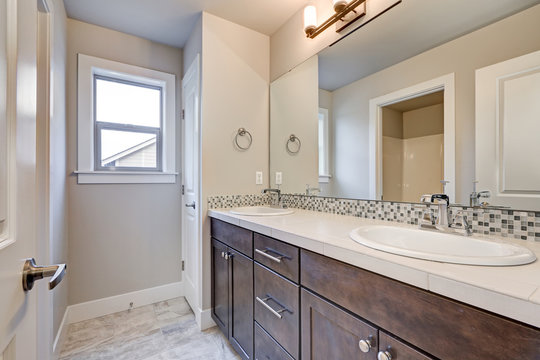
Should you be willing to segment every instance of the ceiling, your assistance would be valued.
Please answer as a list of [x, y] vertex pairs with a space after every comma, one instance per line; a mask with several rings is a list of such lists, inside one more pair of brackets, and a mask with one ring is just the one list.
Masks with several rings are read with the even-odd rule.
[[444, 103], [444, 91], [442, 90], [436, 92], [406, 100], [389, 105], [385, 106], [387, 108], [401, 112], [406, 112], [417, 109], [438, 104]]
[[539, 4], [540, 0], [403, 0], [400, 4], [390, 10], [334, 45], [319, 53], [319, 87], [331, 91], [444, 43], [534, 5]]
[[210, 13], [267, 35], [271, 35], [278, 29], [295, 13], [306, 5], [310, 0], [162, 0], [64, 0], [68, 17], [130, 34], [168, 45], [183, 48], [201, 12], [206, 11]]

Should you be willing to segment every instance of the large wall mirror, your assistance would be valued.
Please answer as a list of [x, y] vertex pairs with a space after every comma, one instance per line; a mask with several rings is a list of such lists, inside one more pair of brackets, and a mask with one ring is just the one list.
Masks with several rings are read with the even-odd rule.
[[[486, 46], [512, 26], [496, 20], [520, 11], [524, 19], [540, 15], [540, 5], [531, 7], [532, 1], [506, 2], [491, 14], [486, 14], [480, 6], [489, 6], [483, 0], [457, 21], [445, 19], [444, 29], [434, 27], [437, 18], [445, 18], [435, 4], [427, 5], [430, 21], [411, 28], [403, 24], [403, 19], [419, 2], [404, 2], [365, 27], [355, 32], [292, 69], [271, 84], [270, 143], [270, 185], [288, 193], [347, 198], [412, 202], [419, 202], [421, 195], [445, 192], [450, 195], [451, 203], [470, 205], [470, 193], [489, 190], [492, 196], [478, 199], [486, 206], [506, 206], [527, 210], [540, 210], [540, 188], [528, 191], [536, 197], [526, 202], [503, 201], [487, 181], [478, 178], [481, 172], [476, 154], [478, 130], [475, 119], [476, 70], [506, 60], [540, 49], [539, 35], [517, 50], [510, 41]], [[515, 151], [507, 156], [505, 166], [514, 173], [535, 174], [540, 171], [536, 163], [520, 163]], [[520, 134], [537, 133], [532, 116], [507, 128]], [[513, 26], [513, 37], [530, 38], [530, 29], [525, 24], [523, 29]], [[459, 37], [463, 33], [491, 23], [495, 23], [481, 32]], [[536, 170], [520, 171], [519, 166], [536, 166]], [[535, 84], [538, 77], [536, 71], [528, 79]], [[467, 3], [458, 1], [454, 12]], [[538, 108], [530, 105], [528, 112]]]

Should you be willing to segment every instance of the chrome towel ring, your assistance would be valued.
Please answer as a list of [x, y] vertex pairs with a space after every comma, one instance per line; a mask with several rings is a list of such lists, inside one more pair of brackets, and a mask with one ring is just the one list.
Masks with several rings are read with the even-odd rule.
[[[301, 147], [301, 142], [299, 138], [293, 134], [291, 134], [288, 139], [286, 144], [286, 148], [287, 152], [292, 153], [290, 154], [295, 154], [299, 152]], [[295, 150], [294, 147], [291, 150], [291, 145], [297, 143], [297, 146]]]
[[[252, 136], [249, 131], [248, 131], [244, 128], [239, 128], [237, 133], [235, 137], [235, 143], [238, 148], [242, 150], [246, 150], [250, 148], [253, 139]], [[241, 146], [239, 143], [239, 136], [242, 137], [246, 136], [248, 140], [248, 142], [247, 146]]]

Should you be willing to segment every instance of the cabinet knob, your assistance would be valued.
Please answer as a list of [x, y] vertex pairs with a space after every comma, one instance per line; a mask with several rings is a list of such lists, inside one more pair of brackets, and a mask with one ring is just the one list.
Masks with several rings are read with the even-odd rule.
[[375, 344], [374, 343], [373, 336], [369, 335], [368, 339], [363, 339], [359, 341], [359, 346], [360, 350], [364, 353], [368, 353]]
[[233, 255], [231, 253], [227, 252], [223, 254], [225, 255], [224, 256], [225, 260], [230, 260], [228, 259], [232, 258]]
[[385, 351], [379, 351], [377, 355], [377, 359], [380, 360], [392, 360], [393, 358], [391, 353], [387, 350]]
[[221, 257], [224, 258], [225, 258], [225, 252], [222, 251], [221, 253]]

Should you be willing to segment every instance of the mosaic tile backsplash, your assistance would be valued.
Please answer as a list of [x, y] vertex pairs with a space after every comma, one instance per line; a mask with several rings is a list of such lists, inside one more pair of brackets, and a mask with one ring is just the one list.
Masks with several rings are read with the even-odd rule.
[[[415, 203], [407, 203], [366, 200], [347, 199], [289, 194], [283, 194], [281, 199], [284, 205], [288, 207], [335, 214], [411, 224], [418, 224], [426, 205]], [[472, 226], [474, 233], [481, 235], [493, 235], [540, 242], [540, 212], [493, 208], [476, 208], [452, 206], [450, 212], [452, 216], [459, 211], [463, 211], [467, 220]], [[274, 195], [260, 194], [256, 195], [237, 195], [213, 196], [208, 198], [208, 208], [212, 209], [245, 206], [267, 205], [271, 203]], [[429, 205], [436, 215], [438, 209], [437, 205]]]

